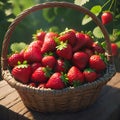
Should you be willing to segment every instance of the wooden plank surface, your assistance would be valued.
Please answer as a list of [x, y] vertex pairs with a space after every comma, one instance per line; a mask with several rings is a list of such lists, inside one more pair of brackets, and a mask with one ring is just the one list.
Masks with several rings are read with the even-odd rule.
[[120, 80], [120, 73], [117, 73], [103, 88], [98, 99], [93, 105], [86, 109], [78, 112], [70, 113], [41, 113], [30, 110], [24, 106], [24, 105], [15, 89], [10, 87], [5, 81], [1, 81], [0, 84], [0, 120], [74, 120], [72, 119], [79, 120], [120, 120]]

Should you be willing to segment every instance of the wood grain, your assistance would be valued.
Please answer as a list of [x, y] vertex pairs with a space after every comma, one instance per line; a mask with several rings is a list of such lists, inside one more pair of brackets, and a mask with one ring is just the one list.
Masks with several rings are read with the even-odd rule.
[[79, 119], [86, 120], [120, 120], [120, 114], [119, 116], [120, 110], [120, 73], [116, 73], [116, 75], [103, 87], [101, 92], [100, 95], [97, 100], [93, 105], [86, 109], [78, 112], [64, 113], [41, 113], [34, 111], [30, 110], [26, 107], [24, 105], [19, 96], [19, 95], [15, 89], [10, 87], [4, 80], [0, 82], [0, 116], [0, 120], [74, 120], [72, 119], [81, 120]]

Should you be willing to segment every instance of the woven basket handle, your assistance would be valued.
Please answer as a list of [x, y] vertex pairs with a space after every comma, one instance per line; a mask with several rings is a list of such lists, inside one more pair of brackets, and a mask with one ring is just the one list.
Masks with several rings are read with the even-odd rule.
[[95, 23], [99, 26], [103, 34], [107, 45], [107, 48], [108, 58], [111, 63], [113, 61], [112, 58], [111, 50], [110, 41], [108, 33], [106, 29], [102, 24], [100, 20], [92, 13], [86, 8], [81, 6], [76, 5], [72, 3], [64, 2], [46, 2], [48, 3], [39, 4], [32, 7], [24, 11], [18, 16], [15, 19], [11, 24], [8, 29], [8, 30], [5, 35], [3, 42], [2, 48], [1, 59], [1, 66], [3, 70], [6, 70], [7, 68], [7, 64], [8, 66], [7, 61], [8, 48], [10, 40], [10, 39], [15, 28], [20, 22], [21, 21], [29, 14], [38, 10], [45, 9], [43, 8], [59, 7], [70, 8], [81, 12], [85, 14], [86, 14], [92, 18]]

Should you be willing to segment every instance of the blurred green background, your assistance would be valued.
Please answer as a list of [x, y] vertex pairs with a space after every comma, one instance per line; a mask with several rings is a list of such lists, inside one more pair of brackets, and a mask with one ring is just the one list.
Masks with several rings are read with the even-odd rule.
[[[84, 31], [93, 31], [95, 27], [95, 25], [92, 21], [84, 25], [82, 25], [82, 21], [84, 16], [85, 15], [81, 13], [74, 10], [64, 8], [48, 8], [50, 9], [46, 9], [35, 12], [25, 17], [25, 18], [15, 29], [11, 38], [11, 43], [9, 44], [16, 42], [21, 42], [29, 43], [32, 39], [32, 34], [36, 33], [36, 30], [41, 28], [44, 30], [49, 30], [49, 28], [52, 28], [54, 30], [59, 32], [64, 30], [66, 27], [71, 28], [73, 28], [79, 31], [83, 30]], [[2, 42], [4, 38], [4, 36], [8, 28], [8, 27], [11, 23], [16, 17], [18, 15], [26, 9], [37, 4], [46, 2], [55, 1], [53, 0], [0, 0], [0, 46], [0, 51], [1, 53], [2, 46]], [[108, 25], [106, 27], [111, 37], [111, 41], [114, 42], [116, 42], [120, 47], [120, 5], [119, 1], [115, 0], [64, 0], [64, 1], [73, 3], [77, 3], [78, 5], [82, 5], [89, 9], [97, 5], [99, 5], [101, 6], [101, 10], [100, 10], [98, 15], [97, 15], [100, 19], [100, 16], [104, 10], [107, 10], [110, 6], [112, 3], [112, 6], [111, 9], [114, 15], [114, 21]], [[62, 1], [60, 0], [55, 0], [60, 2]], [[112, 2], [113, 2], [115, 3], [113, 5]], [[98, 37], [100, 36], [99, 34]]]

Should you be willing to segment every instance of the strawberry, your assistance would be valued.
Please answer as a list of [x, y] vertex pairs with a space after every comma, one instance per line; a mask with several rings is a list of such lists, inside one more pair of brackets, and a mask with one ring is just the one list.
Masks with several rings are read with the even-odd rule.
[[24, 60], [23, 55], [18, 53], [15, 53], [11, 55], [8, 59], [8, 63], [10, 67], [13, 67], [19, 64], [17, 63], [20, 62], [22, 63]]
[[29, 46], [30, 47], [35, 47], [39, 49], [41, 49], [43, 42], [41, 41], [32, 41]]
[[105, 51], [103, 47], [97, 42], [94, 42], [92, 46], [93, 48], [94, 53], [101, 54], [99, 53], [104, 53]]
[[75, 30], [71, 29], [64, 29], [66, 30], [59, 34], [61, 35], [58, 37], [59, 40], [64, 42], [68, 41], [68, 42], [72, 47], [75, 43], [76, 39]]
[[36, 87], [36, 84], [33, 82], [29, 83], [28, 85], [32, 87]]
[[86, 53], [89, 57], [89, 58], [94, 54], [93, 50], [88, 48], [84, 48], [82, 51]]
[[39, 41], [43, 42], [44, 40], [44, 38], [46, 34], [46, 32], [40, 29], [41, 30], [37, 30], [36, 34], [33, 34], [33, 39]]
[[66, 43], [67, 42], [60, 42], [60, 45], [56, 46], [57, 50], [56, 49], [56, 53], [59, 57], [69, 60], [72, 58], [72, 49], [71, 45]]
[[103, 59], [102, 59], [100, 55], [92, 55], [89, 60], [89, 64], [90, 68], [91, 68], [97, 71], [98, 72], [105, 70], [106, 66], [106, 64]]
[[109, 11], [104, 11], [106, 12], [102, 13], [101, 18], [103, 26], [104, 25], [109, 23], [113, 20], [113, 16], [111, 12]]
[[40, 49], [39, 49], [35, 47], [29, 47], [25, 50], [24, 55], [24, 59], [28, 61], [30, 63], [36, 62], [40, 62], [42, 58], [42, 55]]
[[84, 52], [75, 52], [73, 55], [72, 62], [73, 60], [73, 64], [81, 70], [83, 70], [86, 66], [88, 64], [89, 58], [88, 54], [87, 54]]
[[46, 83], [40, 83], [38, 86], [38, 88], [46, 88]]
[[60, 59], [58, 59], [55, 66], [55, 72], [66, 72], [68, 69], [70, 65], [70, 63], [68, 61]]
[[53, 56], [47, 55], [49, 56], [44, 56], [41, 61], [42, 64], [45, 68], [47, 66], [51, 68], [52, 69], [54, 69], [54, 67], [56, 64], [56, 60], [54, 56]]
[[17, 80], [22, 83], [28, 83], [30, 79], [32, 71], [31, 66], [28, 64], [23, 63], [23, 64], [18, 65], [13, 68], [11, 74], [12, 72], [13, 77]]
[[42, 55], [43, 54], [47, 52], [54, 51], [56, 49], [56, 45], [55, 38], [58, 37], [58, 34], [53, 32], [50, 32], [46, 33], [43, 44], [41, 50]]
[[118, 54], [118, 47], [116, 43], [111, 43], [112, 55], [115, 56]]
[[45, 39], [41, 49], [41, 53], [43, 54], [47, 52], [49, 52], [52, 51], [50, 52], [55, 51], [56, 47], [56, 43], [54, 39], [55, 38], [47, 38], [49, 39]]
[[97, 74], [94, 70], [90, 68], [86, 68], [83, 72], [84, 76], [85, 76], [85, 80], [88, 82], [92, 82], [96, 80], [97, 76]]
[[75, 52], [84, 47], [86, 43], [85, 34], [78, 32], [76, 34], [76, 41], [74, 46], [73, 47], [73, 52]]
[[24, 53], [26, 48], [23, 49], [18, 53], [23, 56], [24, 59]]
[[69, 69], [69, 70], [67, 74], [68, 80], [70, 84], [70, 85], [77, 86], [84, 82], [84, 75], [83, 74], [77, 67], [73, 66]]
[[47, 32], [44, 39], [45, 41], [50, 38], [51, 39], [57, 38], [59, 35], [57, 33], [53, 32]]
[[58, 72], [55, 72], [49, 79], [46, 84], [46, 88], [56, 89], [56, 90], [65, 88], [66, 84], [68, 81], [65, 75], [62, 74]]
[[86, 34], [85, 34], [86, 46], [88, 48], [92, 48], [93, 42], [94, 44], [94, 41], [90, 35]]
[[43, 83], [47, 81], [51, 74], [51, 72], [49, 68], [47, 67], [40, 67], [36, 69], [32, 74], [31, 78], [33, 82], [38, 82]]
[[37, 68], [42, 66], [41, 63], [37, 62], [36, 62], [32, 64], [31, 63], [32, 72], [34, 72]]

